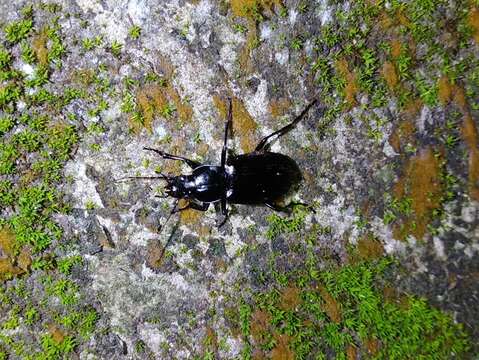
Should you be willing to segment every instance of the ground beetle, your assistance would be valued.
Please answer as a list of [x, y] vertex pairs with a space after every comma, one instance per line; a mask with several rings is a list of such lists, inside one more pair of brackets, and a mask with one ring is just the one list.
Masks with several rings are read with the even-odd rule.
[[[265, 205], [277, 211], [286, 211], [292, 206], [280, 207], [276, 202], [280, 200], [298, 185], [302, 179], [301, 171], [295, 161], [286, 155], [269, 151], [272, 142], [292, 130], [316, 102], [314, 99], [292, 122], [262, 139], [253, 152], [241, 155], [229, 155], [227, 144], [232, 125], [232, 106], [231, 99], [228, 99], [228, 116], [225, 126], [224, 143], [221, 155], [221, 162], [220, 166], [204, 164], [181, 156], [172, 155], [157, 149], [145, 147], [144, 150], [153, 151], [165, 159], [184, 161], [192, 170], [191, 175], [185, 175], [175, 176], [163, 174], [152, 177], [138, 177], [142, 179], [164, 179], [167, 183], [165, 189], [166, 197], [172, 197], [178, 199], [169, 215], [189, 208], [206, 211], [212, 203], [225, 217], [219, 226], [223, 225], [228, 217], [227, 203], [255, 205]], [[181, 207], [177, 207], [179, 198], [188, 200], [188, 205]]]

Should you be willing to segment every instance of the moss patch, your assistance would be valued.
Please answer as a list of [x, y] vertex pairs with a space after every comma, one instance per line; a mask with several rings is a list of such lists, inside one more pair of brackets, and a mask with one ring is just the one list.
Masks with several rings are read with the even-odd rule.
[[[280, 359], [337, 358], [343, 359], [355, 356], [393, 359], [414, 358], [439, 358], [462, 357], [468, 349], [469, 342], [460, 325], [455, 324], [451, 318], [430, 306], [422, 299], [406, 295], [402, 303], [386, 301], [380, 285], [384, 271], [392, 265], [389, 260], [384, 258], [378, 261], [358, 263], [325, 271], [312, 272], [302, 271], [298, 273], [284, 274], [280, 276], [295, 282], [302, 302], [296, 307], [285, 310], [281, 305], [282, 298], [275, 289], [268, 291], [253, 291], [251, 302], [241, 304], [239, 317], [245, 346], [242, 357], [261, 356]], [[275, 282], [273, 286], [281, 286]]]
[[261, 13], [265, 11], [271, 12], [274, 6], [282, 7], [283, 5], [281, 0], [233, 0], [229, 3], [234, 16], [251, 18], [252, 19], [257, 20], [261, 19]]

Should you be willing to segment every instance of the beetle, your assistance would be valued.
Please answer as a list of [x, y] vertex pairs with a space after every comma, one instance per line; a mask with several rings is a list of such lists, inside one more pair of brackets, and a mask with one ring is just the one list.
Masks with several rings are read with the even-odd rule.
[[[316, 98], [289, 124], [265, 137], [260, 141], [253, 152], [240, 155], [230, 155], [228, 147], [228, 137], [232, 127], [232, 102], [228, 97], [228, 112], [224, 135], [224, 141], [222, 149], [220, 165], [203, 164], [185, 157], [170, 154], [158, 149], [144, 147], [145, 150], [154, 152], [165, 159], [181, 161], [188, 165], [192, 170], [191, 174], [177, 176], [162, 174], [157, 176], [133, 177], [129, 178], [152, 179], [162, 179], [166, 181], [165, 192], [167, 197], [172, 197], [178, 199], [169, 215], [188, 209], [206, 211], [212, 203], [225, 216], [219, 227], [225, 223], [228, 217], [227, 204], [265, 205], [270, 208], [277, 211], [288, 211], [291, 206], [299, 203], [294, 203], [284, 207], [278, 205], [277, 202], [299, 185], [303, 178], [298, 165], [291, 157], [280, 153], [270, 152], [271, 143], [290, 131], [304, 118], [309, 109], [317, 102]], [[188, 204], [183, 207], [177, 207], [179, 199], [188, 199]]]

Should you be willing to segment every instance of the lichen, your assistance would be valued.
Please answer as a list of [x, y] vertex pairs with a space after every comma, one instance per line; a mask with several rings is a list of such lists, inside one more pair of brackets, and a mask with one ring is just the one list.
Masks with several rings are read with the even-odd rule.
[[[256, 130], [257, 128], [257, 124], [248, 112], [240, 98], [232, 97], [232, 104], [233, 130], [236, 137], [239, 137], [241, 146], [244, 152], [252, 152], [256, 146], [257, 140]], [[215, 105], [223, 119], [227, 117], [228, 106], [226, 101], [215, 95], [213, 99]]]
[[469, 12], [468, 17], [468, 21], [473, 30], [473, 37], [475, 41], [475, 42], [479, 44], [479, 9], [476, 7], [472, 7]]
[[272, 99], [270, 102], [269, 106], [269, 110], [272, 116], [275, 118], [285, 115], [292, 105], [291, 100], [287, 98], [280, 98], [278, 99]]
[[473, 119], [470, 113], [468, 113], [464, 116], [464, 120], [462, 128], [462, 135], [467, 147], [469, 151], [468, 167], [469, 193], [472, 199], [479, 201], [479, 156], [478, 141], [477, 128]]
[[32, 42], [32, 47], [36, 57], [37, 58], [40, 65], [48, 65], [48, 52], [47, 43], [48, 39], [47, 34], [47, 29], [45, 28], [33, 37]]
[[443, 191], [443, 185], [440, 178], [441, 172], [441, 165], [440, 158], [430, 146], [419, 151], [418, 155], [411, 157], [405, 166], [403, 175], [394, 186], [394, 198], [401, 199], [407, 198], [411, 200], [411, 214], [406, 215], [402, 223], [395, 226], [394, 235], [397, 239], [405, 239], [410, 234], [414, 235], [417, 239], [422, 239], [427, 231], [427, 227], [432, 219], [434, 210], [440, 208], [441, 204], [441, 198]]
[[345, 84], [344, 92], [345, 94], [345, 99], [349, 106], [349, 107], [353, 107], [357, 104], [356, 97], [359, 91], [359, 87], [357, 82], [357, 78], [355, 73], [349, 69], [349, 66], [347, 60], [341, 57], [335, 64], [337, 72], [344, 78]]
[[398, 78], [394, 64], [388, 61], [385, 61], [382, 67], [382, 73], [387, 83], [390, 90], [394, 90], [398, 83]]

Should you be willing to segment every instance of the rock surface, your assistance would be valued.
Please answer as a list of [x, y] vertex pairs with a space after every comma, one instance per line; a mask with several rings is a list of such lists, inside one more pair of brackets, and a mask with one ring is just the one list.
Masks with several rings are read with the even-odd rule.
[[[50, 216], [64, 233], [44, 249], [35, 250], [33, 240], [18, 248], [31, 250], [31, 266], [5, 281], [0, 295], [10, 297], [1, 307], [0, 358], [21, 358], [48, 353], [44, 358], [66, 356], [83, 359], [204, 358], [300, 358], [294, 331], [284, 326], [270, 333], [269, 345], [260, 346], [254, 328], [261, 321], [275, 323], [264, 313], [244, 310], [265, 293], [276, 288], [286, 313], [307, 299], [287, 274], [301, 274], [313, 258], [318, 271], [389, 257], [396, 263], [375, 286], [384, 288], [384, 281], [398, 293], [422, 297], [463, 325], [471, 345], [470, 351], [449, 350], [449, 357], [466, 358], [478, 351], [479, 325], [479, 261], [479, 152], [476, 129], [479, 112], [479, 10], [475, 2], [430, 2], [266, 1], [106, 1], [79, 0], [54, 3], [0, 2], [0, 23], [4, 29], [21, 18], [33, 18], [33, 28], [19, 41], [10, 41], [5, 30], [0, 40], [13, 59], [9, 69], [21, 70], [27, 79], [38, 79], [43, 47], [51, 55], [55, 47], [47, 29], [56, 29], [66, 52], [47, 61], [49, 81], [26, 89], [14, 104], [0, 102], [0, 116], [20, 119], [21, 113], [47, 114], [53, 122], [74, 126], [78, 139], [61, 161], [62, 177], [47, 184], [58, 189], [70, 211], [56, 211]], [[229, 142], [236, 153], [251, 152], [262, 137], [287, 124], [315, 97], [320, 101], [293, 131], [275, 143], [271, 150], [295, 158], [305, 177], [293, 200], [310, 204], [314, 210], [299, 207], [290, 215], [273, 215], [268, 208], [231, 204], [229, 220], [220, 229], [213, 205], [205, 214], [191, 209], [175, 215], [164, 225], [175, 200], [162, 198], [162, 182], [123, 179], [130, 176], [154, 176], [156, 172], [179, 174], [190, 170], [177, 162], [165, 160], [141, 148], [150, 146], [207, 163], [219, 164], [228, 96], [233, 99], [233, 139]], [[386, 349], [386, 340], [366, 341], [358, 334], [345, 344], [314, 349], [325, 358], [368, 358]], [[25, 172], [38, 156], [21, 142], [14, 143], [14, 134], [29, 126], [19, 121], [5, 132], [1, 122], [3, 142], [20, 144], [16, 171], [1, 175], [21, 190]], [[325, 319], [341, 323], [341, 298], [319, 280], [312, 285], [321, 296]], [[2, 224], [18, 235], [19, 229], [10, 223], [21, 202], [15, 205], [2, 204]], [[31, 100], [43, 87], [58, 97], [53, 100]], [[64, 273], [54, 269], [76, 255], [82, 258]], [[74, 304], [64, 298], [70, 290], [58, 281], [74, 282]], [[6, 250], [5, 241], [0, 243], [0, 257], [19, 265]], [[22, 43], [31, 44], [34, 61], [26, 62]], [[39, 317], [30, 327], [26, 310], [36, 307]], [[58, 104], [69, 88], [78, 90], [69, 101]], [[46, 177], [44, 171], [26, 186], [36, 186]], [[0, 85], [1, 92], [18, 80], [5, 79]], [[18, 286], [26, 287], [30, 295], [18, 296]], [[75, 312], [80, 315], [69, 324], [65, 318]], [[72, 349], [65, 349], [69, 335], [74, 339]], [[9, 324], [15, 316], [21, 320], [19, 327]], [[14, 345], [23, 340], [22, 351]], [[24, 10], [32, 4], [32, 15]]]

